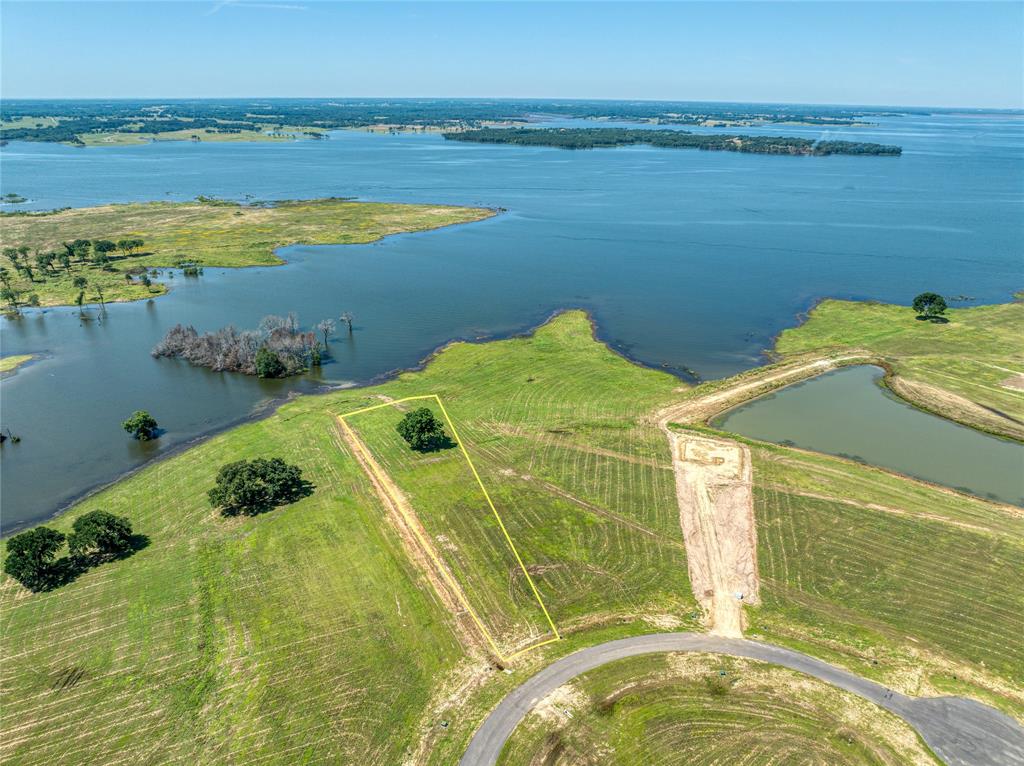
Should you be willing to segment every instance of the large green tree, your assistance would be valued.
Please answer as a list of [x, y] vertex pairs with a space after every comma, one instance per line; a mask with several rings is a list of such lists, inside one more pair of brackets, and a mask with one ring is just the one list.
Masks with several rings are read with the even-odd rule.
[[279, 458], [266, 459], [258, 458], [251, 461], [243, 460], [223, 465], [217, 474], [215, 486], [208, 493], [209, 502], [215, 508], [219, 508], [223, 515], [252, 515], [270, 510], [277, 506], [293, 502], [311, 493], [313, 485], [302, 479], [301, 468], [287, 464]]
[[132, 526], [127, 518], [114, 515], [102, 510], [95, 510], [78, 517], [73, 524], [73, 531], [68, 537], [69, 552], [74, 559], [83, 559], [89, 557], [111, 557], [121, 555], [132, 549]]
[[135, 411], [127, 420], [122, 423], [124, 430], [140, 441], [146, 441], [158, 437], [158, 425], [156, 420], [146, 411]]
[[15, 535], [6, 542], [7, 557], [4, 562], [4, 572], [32, 590], [44, 590], [54, 582], [56, 571], [54, 564], [54, 558], [65, 542], [65, 535], [58, 531], [42, 526]]
[[944, 314], [947, 309], [947, 305], [945, 300], [942, 296], [932, 292], [924, 292], [915, 297], [912, 304], [912, 308], [916, 312], [918, 316], [923, 316], [929, 318], [935, 318]]
[[406, 414], [395, 427], [397, 431], [412, 449], [419, 451], [428, 451], [446, 446], [451, 442], [445, 431], [442, 422], [436, 418], [429, 408], [421, 407]]

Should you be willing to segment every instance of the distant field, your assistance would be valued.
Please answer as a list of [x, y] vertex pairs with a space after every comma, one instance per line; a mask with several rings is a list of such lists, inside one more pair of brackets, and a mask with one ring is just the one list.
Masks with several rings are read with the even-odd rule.
[[176, 266], [181, 260], [196, 261], [205, 266], [237, 267], [281, 264], [273, 250], [289, 244], [350, 244], [371, 242], [394, 233], [424, 230], [484, 219], [494, 214], [492, 210], [450, 206], [355, 202], [329, 198], [300, 201], [287, 201], [268, 206], [255, 206], [217, 201], [176, 203], [154, 202], [69, 209], [45, 214], [9, 214], [0, 217], [5, 247], [27, 246], [31, 252], [62, 251], [61, 242], [77, 239], [102, 239], [143, 238], [141, 253], [123, 258], [115, 251], [110, 270], [75, 262], [70, 271], [57, 267], [49, 271], [35, 269], [34, 281], [14, 272], [6, 262], [13, 286], [22, 292], [22, 303], [34, 292], [43, 306], [73, 304], [78, 292], [71, 282], [77, 275], [88, 278], [86, 302], [96, 302], [95, 286], [101, 286], [106, 301], [137, 300], [165, 292], [165, 286], [155, 281], [151, 288], [125, 281], [125, 272]]
[[25, 355], [13, 355], [0, 358], [0, 373], [6, 373], [16, 370], [18, 367], [32, 359], [32, 355], [27, 354]]
[[[669, 374], [633, 365], [594, 340], [586, 316], [570, 311], [525, 338], [449, 346], [425, 367], [378, 386], [300, 398], [264, 420], [244, 425], [142, 471], [72, 508], [51, 525], [66, 530], [80, 513], [97, 508], [128, 516], [151, 543], [131, 557], [88, 571], [71, 584], [50, 593], [30, 594], [5, 576], [0, 582], [0, 705], [4, 710], [0, 760], [11, 764], [136, 762], [218, 764], [228, 762], [454, 764], [486, 711], [529, 673], [573, 648], [639, 632], [700, 629], [702, 615], [691, 591], [667, 444], [651, 414], [693, 393]], [[754, 444], [754, 474], [762, 607], [746, 609], [753, 635], [788, 644], [909, 692], [953, 691], [982, 698], [1024, 718], [1024, 657], [1015, 643], [1024, 602], [1019, 573], [1024, 565], [1024, 521], [1014, 510], [940, 490], [843, 460]], [[529, 652], [504, 675], [460, 639], [457, 621], [407, 551], [336, 426], [336, 415], [420, 393], [441, 396], [564, 640]], [[393, 434], [395, 410], [382, 407], [381, 418], [357, 427], [421, 514], [433, 540], [473, 576], [467, 587], [492, 614], [508, 619], [507, 635], [528, 637], [533, 618], [522, 606], [522, 583], [501, 550], [460, 463], [447, 454], [411, 456]], [[277, 456], [299, 465], [317, 490], [306, 499], [253, 518], [222, 520], [204, 499], [219, 466], [230, 460]], [[835, 738], [845, 705], [802, 701], [735, 686], [737, 706], [707, 729], [733, 753], [748, 741], [720, 726], [767, 719], [789, 743], [817, 742], [850, 760], [862, 751]], [[632, 726], [656, 726], [659, 697], [639, 695], [607, 729], [625, 748]], [[664, 691], [666, 720], [679, 722], [702, 682]], [[847, 737], [882, 755], [872, 724]], [[700, 732], [678, 735], [667, 729], [652, 741], [682, 747]]]
[[894, 390], [914, 403], [974, 426], [1024, 440], [1024, 309], [1022, 302], [948, 310], [948, 323], [938, 324], [917, 320], [911, 308], [886, 304], [827, 300], [817, 306], [803, 325], [783, 331], [774, 350], [782, 356], [838, 348], [860, 348], [879, 354], [891, 366], [896, 378], [889, 383]]
[[502, 766], [557, 766], [598, 763], [610, 766], [743, 764], [750, 766], [793, 764], [829, 764], [835, 766], [938, 764], [907, 724], [864, 700], [797, 673], [771, 665], [713, 655], [657, 654], [616, 661], [585, 674], [542, 700], [510, 737], [499, 762]]
[[84, 145], [92, 147], [141, 145], [153, 142], [174, 141], [228, 142], [277, 142], [309, 139], [310, 137], [302, 134], [302, 129], [297, 128], [293, 131], [278, 131], [270, 132], [258, 130], [241, 130], [237, 132], [227, 132], [204, 128], [196, 128], [150, 133], [134, 132], [80, 133], [79, 138]]

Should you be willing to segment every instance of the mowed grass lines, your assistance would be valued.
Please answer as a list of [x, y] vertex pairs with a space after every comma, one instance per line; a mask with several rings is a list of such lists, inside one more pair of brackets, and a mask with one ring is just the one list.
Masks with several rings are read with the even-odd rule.
[[[0, 586], [0, 703], [4, 712], [0, 760], [12, 764], [68, 763], [400, 763], [414, 747], [433, 699], [451, 696], [451, 679], [465, 657], [451, 617], [388, 525], [371, 484], [339, 436], [335, 416], [392, 397], [440, 394], [556, 624], [574, 634], [630, 616], [671, 613], [685, 624], [694, 609], [666, 452], [644, 416], [673, 398], [679, 381], [663, 373], [636, 367], [594, 341], [585, 315], [576, 312], [556, 318], [529, 338], [449, 347], [425, 368], [377, 387], [301, 398], [260, 422], [248, 424], [146, 469], [71, 509], [51, 524], [66, 531], [77, 516], [96, 507], [127, 516], [152, 542], [133, 557], [90, 570], [73, 583], [51, 593], [30, 594], [5, 577]], [[275, 455], [300, 466], [317, 488], [311, 497], [253, 518], [222, 519], [209, 508], [205, 495], [223, 462]], [[455, 488], [438, 487], [437, 478], [463, 470], [445, 454], [405, 465], [392, 453], [393, 466], [415, 503], [428, 485], [470, 510], [478, 508], [472, 485], [459, 473]], [[493, 567], [497, 595], [515, 602], [525, 585], [509, 567]]]
[[[659, 431], [648, 420], [649, 413], [678, 394], [679, 381], [667, 374], [638, 367], [594, 342], [586, 316], [572, 311], [539, 328], [534, 336], [487, 344], [454, 344], [420, 372], [407, 374], [369, 392], [346, 392], [338, 414], [381, 402], [366, 394], [385, 394], [393, 398], [429, 394], [440, 395], [559, 631], [612, 615], [668, 612], [687, 619], [697, 609], [689, 585], [667, 445]], [[504, 580], [502, 590], [521, 589], [526, 584]]]
[[[543, 606], [526, 576], [510, 540], [493, 510], [465, 455], [453, 439], [447, 448], [424, 453], [413, 451], [397, 432], [396, 427], [403, 413], [415, 408], [428, 408], [442, 423], [447, 420], [436, 401], [420, 399], [345, 416], [345, 423], [356, 432], [388, 477], [398, 486], [410, 503], [417, 520], [423, 525], [428, 544], [462, 591], [469, 608], [482, 625], [489, 643], [493, 641], [503, 659], [541, 640], [556, 637]], [[446, 424], [449, 439], [456, 436]]]
[[[888, 476], [877, 470], [819, 456], [806, 456], [780, 449], [754, 450], [755, 502], [763, 609], [753, 612], [759, 630], [796, 637], [819, 649], [841, 646], [860, 661], [881, 657], [885, 643], [908, 646], [963, 668], [964, 673], [995, 674], [1015, 687], [1018, 705], [1024, 683], [1024, 594], [1018, 574], [1024, 570], [1024, 520], [1013, 510]], [[803, 627], [791, 632], [775, 621], [778, 616]], [[850, 480], [861, 486], [851, 490]]]
[[[6, 578], [1, 589], [3, 730], [0, 758], [5, 763], [398, 763], [414, 739], [416, 724], [437, 681], [462, 655], [447, 615], [410, 565], [401, 545], [380, 518], [364, 476], [340, 449], [332, 422], [315, 408], [294, 407], [262, 422], [247, 425], [146, 470], [75, 508], [53, 524], [65, 530], [79, 513], [99, 507], [128, 517], [152, 542], [131, 558], [91, 570], [72, 584], [50, 593], [31, 595]], [[254, 518], [224, 519], [210, 511], [205, 496], [217, 467], [230, 460], [272, 455], [298, 464], [317, 488], [312, 497]]]
[[503, 766], [591, 764], [666, 766], [685, 763], [689, 765], [740, 764], [747, 766], [781, 766], [789, 764], [828, 764], [834, 766], [937, 764], [905, 723], [860, 698], [783, 668], [756, 662], [710, 655], [645, 655], [611, 663], [579, 677], [544, 700], [511, 735], [499, 762]]

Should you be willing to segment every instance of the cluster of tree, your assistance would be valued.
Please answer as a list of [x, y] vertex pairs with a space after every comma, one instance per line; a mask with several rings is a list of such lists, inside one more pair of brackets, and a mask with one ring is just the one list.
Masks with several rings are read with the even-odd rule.
[[686, 131], [613, 128], [494, 128], [445, 133], [445, 138], [454, 141], [553, 147], [568, 149], [582, 149], [605, 148], [630, 145], [648, 145], [661, 148], [693, 148], [716, 151], [729, 151], [768, 154], [813, 155], [847, 154], [897, 156], [901, 154], [901, 147], [869, 143], [838, 141], [821, 142], [805, 138], [793, 137], [714, 134], [694, 134]]
[[331, 129], [385, 125], [459, 127], [476, 127], [486, 122], [533, 119], [537, 116], [590, 119], [601, 118], [697, 125], [707, 121], [796, 122], [829, 125], [849, 125], [866, 116], [886, 113], [872, 110], [823, 106], [814, 108], [774, 105], [770, 107], [700, 102], [537, 100], [411, 99], [274, 99], [257, 101], [235, 100], [222, 102], [206, 100], [96, 102], [84, 101], [5, 101], [5, 118], [13, 120], [23, 117], [56, 117], [56, 124], [42, 122], [0, 129], [0, 140], [59, 141], [80, 144], [82, 134], [118, 131], [148, 133], [177, 130], [206, 130], [228, 132], [247, 130], [277, 131], [300, 125], [314, 133]]
[[429, 408], [421, 407], [406, 413], [396, 426], [396, 430], [412, 449], [421, 452], [429, 452], [456, 446], [444, 429], [443, 423], [437, 418]]
[[[82, 515], [74, 521], [70, 535], [42, 526], [12, 536], [6, 543], [7, 556], [4, 562], [4, 571], [32, 591], [48, 590], [68, 582], [89, 567], [129, 555], [146, 542], [144, 537], [134, 535], [130, 521], [124, 517], [117, 516], [101, 510], [95, 510]], [[66, 542], [69, 554], [61, 559], [56, 558]]]
[[251, 461], [243, 460], [226, 464], [219, 469], [214, 486], [207, 494], [211, 506], [226, 516], [240, 515], [253, 515], [271, 510], [278, 506], [291, 503], [311, 494], [315, 486], [303, 479], [301, 469], [278, 458], [266, 459], [258, 458]]
[[213, 332], [199, 334], [194, 327], [179, 324], [172, 328], [151, 352], [154, 357], [180, 357], [195, 365], [218, 371], [232, 371], [267, 378], [278, 378], [297, 374], [320, 362], [330, 333], [334, 331], [334, 321], [324, 320], [316, 326], [325, 338], [322, 348], [315, 332], [301, 330], [296, 315], [292, 313], [285, 317], [271, 315], [262, 319], [258, 330], [238, 330], [233, 325]]
[[[137, 238], [123, 238], [116, 241], [104, 239], [79, 239], [63, 242], [60, 249], [43, 252], [38, 249], [32, 250], [27, 246], [8, 246], [3, 249], [3, 256], [12, 266], [16, 275], [31, 283], [46, 282], [48, 277], [57, 277], [62, 271], [70, 275], [75, 267], [91, 266], [111, 271], [112, 253], [120, 252], [124, 258], [135, 254], [144, 246], [144, 240]], [[10, 271], [4, 266], [0, 266], [0, 299], [16, 312], [21, 305], [39, 306], [38, 294], [30, 293], [22, 300], [24, 292], [12, 283]], [[79, 292], [75, 303], [81, 308], [85, 299], [85, 292], [89, 280], [80, 275], [73, 278], [73, 285]], [[96, 299], [103, 305], [104, 299], [102, 287], [95, 284]], [[145, 276], [141, 282], [148, 286], [152, 282]]]

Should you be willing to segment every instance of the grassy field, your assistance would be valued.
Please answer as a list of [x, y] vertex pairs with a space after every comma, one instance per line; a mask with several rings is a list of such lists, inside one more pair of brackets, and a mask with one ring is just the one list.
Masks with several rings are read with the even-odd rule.
[[644, 655], [608, 664], [581, 676], [543, 700], [514, 732], [501, 755], [500, 766], [559, 766], [601, 764], [608, 766], [743, 764], [753, 766], [794, 764], [867, 765], [938, 764], [907, 724], [862, 699], [786, 669], [752, 661], [709, 655]]
[[153, 142], [174, 141], [227, 142], [276, 142], [300, 140], [307, 140], [311, 138], [301, 133], [309, 128], [295, 128], [269, 132], [258, 130], [241, 130], [237, 132], [227, 132], [202, 128], [193, 130], [181, 130], [150, 133], [123, 131], [79, 134], [79, 139], [88, 147], [122, 146], [141, 145]]
[[165, 292], [165, 286], [155, 282], [152, 287], [126, 283], [125, 272], [176, 266], [182, 260], [197, 261], [205, 266], [238, 267], [276, 265], [282, 263], [273, 250], [289, 244], [355, 244], [371, 242], [391, 234], [424, 230], [479, 220], [494, 215], [492, 210], [449, 206], [353, 202], [330, 198], [326, 199], [281, 202], [270, 206], [250, 206], [218, 201], [176, 203], [154, 202], [70, 209], [43, 214], [16, 214], [1, 216], [5, 247], [23, 246], [43, 252], [62, 249], [60, 243], [77, 239], [103, 239], [142, 238], [145, 243], [140, 254], [123, 258], [115, 253], [109, 270], [73, 261], [70, 272], [55, 264], [53, 270], [44, 274], [37, 269], [32, 282], [6, 264], [14, 287], [23, 292], [22, 301], [35, 292], [43, 306], [73, 304], [78, 291], [71, 283], [76, 276], [87, 277], [86, 301], [96, 301], [95, 286], [100, 284], [106, 301], [137, 300]]
[[852, 462], [783, 447], [754, 446], [755, 501], [762, 608], [747, 611], [753, 622], [751, 633], [839, 662], [855, 671], [916, 695], [955, 691], [981, 697], [1024, 718], [1024, 647], [1018, 639], [1024, 607], [1024, 588], [1007, 573], [1024, 571], [1024, 514], [1014, 507], [997, 505], [916, 482]]
[[[0, 706], [4, 710], [0, 757], [6, 764], [78, 763], [454, 763], [486, 711], [530, 672], [579, 646], [638, 632], [700, 629], [701, 615], [692, 595], [667, 444], [650, 413], [692, 393], [668, 374], [635, 366], [594, 340], [586, 316], [571, 311], [526, 338], [449, 346], [424, 368], [375, 387], [300, 398], [264, 420], [244, 425], [127, 478], [50, 522], [64, 531], [84, 511], [100, 508], [127, 516], [150, 543], [129, 558], [92, 569], [59, 590], [32, 595], [5, 576], [0, 583]], [[754, 634], [805, 650], [906, 691], [948, 690], [974, 695], [1024, 715], [1019, 632], [1024, 590], [1014, 573], [1024, 568], [1024, 521], [1014, 511], [845, 461], [755, 444], [755, 492], [763, 607], [748, 610]], [[501, 674], [463, 632], [407, 549], [338, 429], [335, 416], [385, 401], [424, 394], [440, 395], [564, 641], [532, 650]], [[542, 626], [461, 462], [450, 451], [419, 456], [407, 452], [393, 433], [398, 407], [385, 407], [353, 425], [402, 489], [471, 602], [512, 647], [530, 641]], [[210, 511], [204, 495], [222, 463], [255, 456], [279, 456], [300, 466], [317, 488], [309, 498], [256, 517], [224, 519]], [[769, 709], [794, 742], [815, 739], [845, 758], [861, 757], [860, 742], [885, 762], [877, 738], [835, 738], [836, 706], [775, 701]], [[755, 687], [732, 714], [740, 720], [764, 707], [764, 692]], [[625, 733], [646, 716], [622, 718]]]
[[[586, 318], [576, 313], [546, 326], [535, 337], [485, 345], [458, 344], [425, 369], [376, 388], [300, 399], [266, 420], [243, 426], [121, 482], [52, 522], [63, 530], [83, 511], [100, 508], [128, 516], [151, 543], [130, 558], [89, 571], [71, 584], [50, 593], [30, 594], [5, 577], [0, 592], [4, 732], [0, 756], [5, 763], [188, 762], [400, 762], [421, 736], [421, 716], [447, 698], [466, 661], [451, 619], [384, 519], [366, 477], [343, 447], [333, 416], [381, 400], [374, 397], [440, 392], [555, 620], [568, 633], [669, 612], [683, 626], [696, 609], [688, 583], [670, 471], [647, 463], [666, 460], [655, 427], [640, 423], [640, 415], [670, 394], [678, 380], [634, 366], [593, 341]], [[259, 517], [225, 520], [211, 513], [203, 495], [224, 461], [275, 454], [300, 465], [317, 489], [311, 497]], [[494, 568], [488, 581], [467, 589], [475, 604], [510, 587], [509, 572]], [[473, 664], [486, 700], [518, 680]], [[589, 436], [600, 432], [622, 452], [618, 459], [597, 452]], [[422, 505], [427, 523], [439, 508]], [[475, 720], [458, 712], [460, 727]]]
[[0, 358], [0, 373], [7, 373], [13, 371], [33, 358], [31, 354], [13, 355]]
[[783, 331], [774, 350], [782, 356], [840, 348], [859, 348], [878, 354], [893, 370], [888, 384], [900, 395], [918, 405], [982, 429], [1024, 440], [1024, 306], [1021, 302], [948, 310], [948, 323], [940, 324], [917, 320], [911, 308], [884, 304], [827, 300], [817, 306], [803, 325]]

